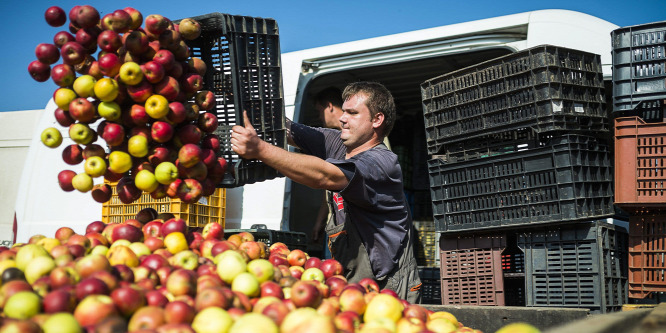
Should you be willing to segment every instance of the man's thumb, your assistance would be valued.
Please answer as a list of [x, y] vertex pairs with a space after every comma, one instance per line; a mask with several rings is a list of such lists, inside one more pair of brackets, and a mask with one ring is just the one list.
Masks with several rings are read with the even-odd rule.
[[244, 127], [247, 129], [253, 129], [252, 123], [251, 122], [247, 114], [247, 111], [243, 111], [244, 123]]

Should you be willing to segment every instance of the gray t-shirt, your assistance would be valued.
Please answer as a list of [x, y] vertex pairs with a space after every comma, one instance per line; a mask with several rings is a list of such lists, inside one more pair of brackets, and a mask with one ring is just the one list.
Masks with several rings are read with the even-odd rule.
[[345, 221], [345, 207], [356, 227], [368, 252], [373, 272], [378, 279], [388, 274], [397, 264], [403, 250], [407, 245], [407, 230], [412, 227], [412, 222], [403, 191], [402, 174], [396, 155], [382, 145], [377, 146], [354, 156], [349, 159], [345, 159], [346, 148], [340, 138], [340, 131], [332, 129], [314, 128], [299, 124], [293, 123], [291, 129], [293, 140], [305, 153], [319, 157], [337, 166], [346, 176], [349, 182], [347, 186], [339, 192], [333, 192], [336, 221], [337, 225]]

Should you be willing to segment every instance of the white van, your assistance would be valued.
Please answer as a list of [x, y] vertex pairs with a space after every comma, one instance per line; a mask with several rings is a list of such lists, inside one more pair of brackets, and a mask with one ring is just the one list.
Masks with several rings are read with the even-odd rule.
[[[313, 105], [313, 96], [323, 89], [332, 86], [343, 88], [348, 82], [364, 80], [381, 82], [394, 94], [398, 110], [398, 120], [389, 138], [392, 148], [399, 156], [403, 165], [406, 192], [414, 199], [413, 208], [415, 219], [431, 219], [429, 185], [426, 166], [427, 156], [421, 103], [420, 84], [430, 78], [486, 60], [539, 45], [548, 44], [601, 54], [605, 80], [609, 83], [611, 76], [611, 46], [610, 33], [619, 26], [586, 14], [564, 10], [541, 10], [368, 39], [281, 54], [286, 116], [294, 121], [317, 126], [319, 121]], [[101, 219], [101, 204], [96, 203], [86, 194], [64, 193], [59, 189], [56, 176], [59, 170], [70, 167], [62, 162], [57, 152], [44, 147], [38, 137], [42, 129], [55, 124], [52, 110], [56, 107], [50, 102], [33, 133], [16, 200], [16, 214], [18, 223], [17, 242], [25, 242], [32, 234], [52, 235], [58, 227], [66, 225], [82, 233], [89, 222]], [[280, 178], [227, 190], [226, 228], [248, 228], [255, 224], [264, 224], [270, 229], [302, 231], [309, 235], [311, 227], [321, 202], [322, 191], [311, 189], [284, 178]], [[311, 250], [316, 251], [320, 247], [313, 244]]]

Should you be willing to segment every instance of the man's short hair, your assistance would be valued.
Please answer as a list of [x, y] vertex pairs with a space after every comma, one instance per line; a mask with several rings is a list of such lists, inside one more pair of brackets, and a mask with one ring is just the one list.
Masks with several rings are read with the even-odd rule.
[[328, 102], [332, 103], [335, 107], [341, 108], [343, 103], [341, 91], [335, 87], [330, 87], [325, 89], [318, 93], [315, 97], [315, 103], [325, 107]]
[[380, 135], [385, 138], [391, 131], [394, 125], [396, 118], [396, 108], [393, 96], [387, 88], [381, 84], [376, 82], [355, 82], [347, 85], [342, 94], [343, 101], [345, 101], [354, 95], [361, 93], [367, 97], [366, 101], [366, 105], [370, 111], [371, 117], [373, 117], [378, 113], [382, 113], [384, 116], [384, 125]]

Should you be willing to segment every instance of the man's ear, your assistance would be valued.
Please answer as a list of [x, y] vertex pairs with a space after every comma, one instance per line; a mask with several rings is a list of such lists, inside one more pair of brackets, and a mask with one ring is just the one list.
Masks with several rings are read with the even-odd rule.
[[385, 117], [383, 113], [379, 112], [376, 114], [375, 114], [372, 120], [373, 126], [373, 128], [379, 128], [383, 123], [385, 119]]

